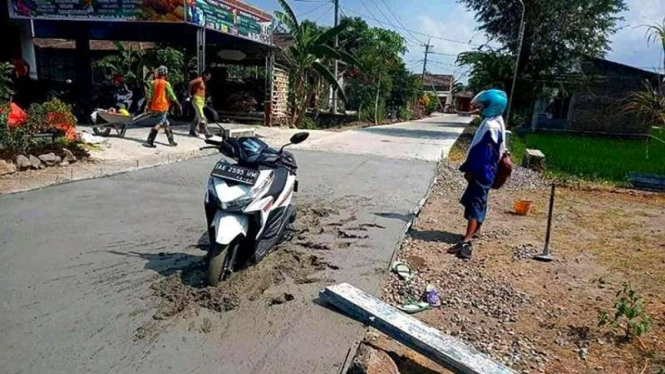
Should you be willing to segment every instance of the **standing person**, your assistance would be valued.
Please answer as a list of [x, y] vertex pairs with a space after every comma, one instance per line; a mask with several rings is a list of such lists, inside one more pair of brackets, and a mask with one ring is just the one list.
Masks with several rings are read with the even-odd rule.
[[195, 114], [195, 118], [190, 127], [189, 135], [191, 136], [198, 137], [197, 128], [204, 133], [206, 138], [212, 137], [207, 126], [207, 121], [203, 110], [205, 105], [206, 97], [206, 85], [210, 80], [212, 76], [211, 72], [206, 70], [198, 77], [189, 82], [189, 86], [188, 90], [189, 94], [192, 98], [192, 104]]
[[160, 66], [157, 70], [157, 76], [148, 87], [146, 95], [146, 99], [148, 103], [145, 110], [155, 113], [159, 121], [150, 132], [144, 146], [154, 148], [154, 141], [160, 128], [163, 127], [169, 141], [169, 145], [173, 147], [177, 146], [167, 117], [169, 112], [170, 102], [174, 103], [182, 110], [181, 106], [176, 97], [170, 84], [167, 80], [168, 70], [166, 66]]
[[492, 89], [481, 92], [472, 99], [472, 105], [480, 108], [483, 121], [476, 132], [467, 153], [466, 159], [459, 169], [463, 172], [468, 185], [459, 202], [464, 206], [464, 216], [467, 221], [466, 231], [461, 242], [452, 247], [449, 251], [465, 259], [471, 258], [473, 250], [471, 240], [479, 231], [486, 217], [489, 192], [496, 176], [499, 160], [506, 150], [505, 141], [505, 127], [502, 115], [507, 105], [507, 97], [505, 92], [497, 89]]

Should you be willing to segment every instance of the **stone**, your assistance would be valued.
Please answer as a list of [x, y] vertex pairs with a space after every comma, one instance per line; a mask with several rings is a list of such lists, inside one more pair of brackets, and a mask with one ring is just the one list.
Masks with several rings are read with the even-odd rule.
[[38, 158], [48, 166], [53, 166], [61, 162], [61, 158], [53, 153], [49, 153], [47, 154], [43, 154], [38, 156]]
[[390, 356], [384, 351], [373, 348], [364, 344], [361, 344], [353, 361], [347, 372], [349, 374], [400, 374], [397, 366]]
[[37, 157], [33, 155], [29, 155], [29, 159], [31, 166], [32, 169], [40, 169], [44, 167], [42, 161]]
[[18, 155], [15, 160], [17, 166], [19, 170], [26, 170], [30, 168], [31, 168], [31, 163], [29, 158], [23, 155]]
[[524, 154], [523, 161], [523, 167], [534, 170], [539, 171], [544, 170], [545, 166], [545, 156], [540, 150], [532, 149], [526, 149]]
[[73, 163], [77, 161], [77, 159], [74, 155], [69, 149], [65, 148], [63, 148], [62, 151], [64, 155], [62, 159], [64, 160], [62, 161], [66, 161], [69, 163]]
[[64, 167], [69, 165], [71, 164], [67, 161], [62, 161], [59, 165], [59, 166]]
[[10, 162], [4, 160], [0, 160], [0, 176], [14, 173], [17, 169], [16, 165]]

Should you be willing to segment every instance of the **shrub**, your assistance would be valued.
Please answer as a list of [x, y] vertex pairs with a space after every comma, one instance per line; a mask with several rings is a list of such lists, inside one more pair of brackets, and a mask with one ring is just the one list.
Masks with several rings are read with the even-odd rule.
[[11, 79], [13, 71], [13, 66], [9, 63], [5, 62], [0, 64], [0, 102], [4, 102], [9, 101], [14, 94], [14, 92], [11, 87], [12, 83]]
[[18, 126], [9, 126], [8, 120], [10, 111], [11, 110], [9, 104], [5, 104], [0, 107], [0, 154], [1, 158], [12, 158], [21, 153], [25, 153], [30, 146], [31, 142], [32, 129], [28, 125]]
[[642, 297], [635, 292], [629, 284], [624, 283], [623, 287], [616, 295], [617, 299], [615, 300], [612, 312], [600, 311], [598, 315], [598, 327], [608, 326], [613, 329], [618, 329], [624, 332], [627, 339], [636, 338], [640, 344], [642, 348], [645, 348], [639, 337], [646, 334], [649, 330], [652, 322], [644, 310]]
[[56, 98], [41, 104], [32, 104], [27, 112], [28, 116], [27, 126], [33, 131], [37, 133], [46, 132], [52, 132], [59, 136], [63, 136], [71, 140], [76, 139], [76, 119], [72, 113], [70, 107]]
[[305, 116], [302, 120], [299, 126], [299, 128], [304, 129], [316, 129], [317, 127], [315, 120], [308, 116]]
[[398, 118], [405, 121], [408, 121], [414, 118], [414, 111], [407, 107], [400, 107], [397, 114]]

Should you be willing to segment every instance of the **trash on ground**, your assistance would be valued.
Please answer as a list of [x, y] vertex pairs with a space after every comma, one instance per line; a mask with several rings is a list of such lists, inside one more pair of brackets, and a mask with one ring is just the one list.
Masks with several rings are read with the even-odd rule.
[[440, 306], [441, 304], [438, 291], [432, 284], [430, 284], [426, 286], [426, 295], [427, 303], [432, 306]]

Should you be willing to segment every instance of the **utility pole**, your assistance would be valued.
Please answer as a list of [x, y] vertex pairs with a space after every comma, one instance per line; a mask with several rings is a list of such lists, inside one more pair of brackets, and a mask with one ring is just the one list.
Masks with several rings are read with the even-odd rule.
[[[339, 0], [333, 0], [334, 4], [334, 27], [339, 26]], [[337, 102], [336, 88], [332, 86], [331, 98], [332, 96], [332, 113], [338, 113]], [[334, 76], [336, 81], [338, 81], [338, 72], [339, 68], [338, 65], [339, 61], [335, 58], [334, 65]], [[339, 46], [339, 40], [338, 36], [335, 36], [334, 45], [336, 51]]]
[[430, 49], [432, 46], [430, 43], [431, 38], [430, 40], [429, 38], [427, 44], [421, 45], [425, 47], [425, 52], [423, 63], [423, 68], [421, 86], [421, 90], [424, 90], [425, 82], [426, 68], [427, 64], [428, 54], [430, 53]]
[[515, 65], [512, 82], [506, 117], [505, 126], [507, 129], [510, 123], [510, 118], [516, 82], [520, 60], [524, 36], [524, 29], [525, 25], [524, 21], [525, 13], [525, 6], [523, 0], [518, 0], [521, 7], [521, 15], [519, 29], [519, 43]]

